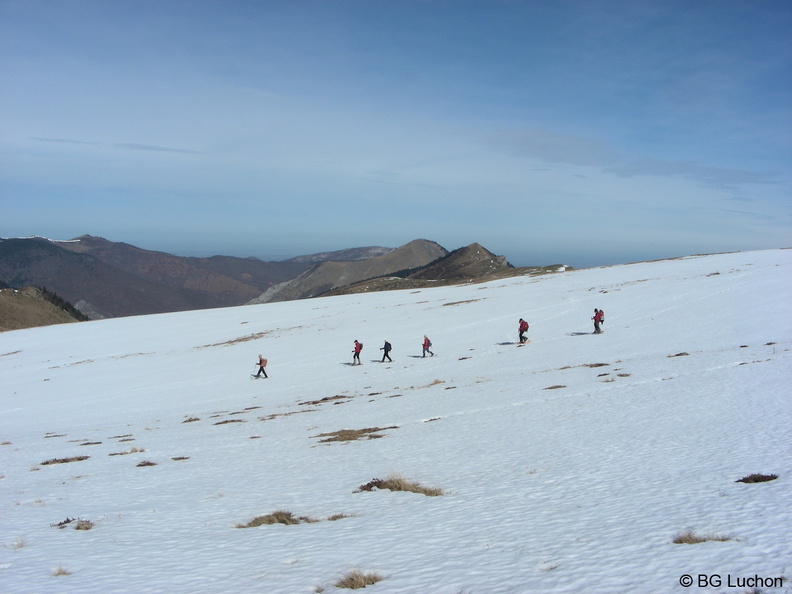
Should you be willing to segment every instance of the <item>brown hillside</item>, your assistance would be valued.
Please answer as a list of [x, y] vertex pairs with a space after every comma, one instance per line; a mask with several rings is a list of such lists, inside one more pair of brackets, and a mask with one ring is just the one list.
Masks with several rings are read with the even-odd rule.
[[253, 258], [239, 258], [224, 256], [216, 256], [205, 258], [182, 257], [162, 252], [142, 249], [122, 242], [112, 242], [100, 237], [85, 235], [70, 241], [56, 243], [59, 247], [72, 252], [91, 256], [119, 270], [139, 277], [147, 281], [179, 290], [191, 291], [201, 295], [196, 302], [197, 307], [230, 306], [243, 304], [273, 285], [292, 278], [307, 269], [308, 265], [297, 261], [283, 262], [266, 262]]
[[21, 289], [0, 289], [0, 331], [15, 330], [64, 323], [76, 322], [77, 320], [65, 311], [44, 299], [40, 290], [32, 287]]
[[473, 243], [468, 246], [455, 250], [443, 258], [409, 275], [409, 279], [422, 280], [452, 280], [457, 279], [461, 280], [477, 278], [511, 267], [505, 257], [496, 255], [477, 243]]
[[77, 253], [64, 249], [57, 243], [42, 239], [0, 239], [0, 279], [10, 286], [41, 286], [53, 291], [83, 311], [88, 310], [92, 312], [92, 317], [110, 317], [156, 313], [213, 307], [218, 306], [217, 301], [205, 293], [163, 285], [124, 271], [100, 260], [87, 253]]
[[[511, 267], [501, 268], [487, 272], [479, 276], [466, 277], [455, 274], [443, 279], [422, 278], [429, 275], [413, 274], [405, 277], [387, 276], [371, 279], [333, 290], [325, 294], [325, 296], [396, 290], [418, 289], [467, 283], [481, 283], [499, 279], [521, 276], [532, 276], [556, 273], [572, 270], [571, 266], [557, 265], [526, 267]], [[419, 272], [424, 272], [422, 268]]]
[[263, 303], [315, 297], [324, 294], [337, 287], [341, 287], [370, 278], [393, 273], [404, 269], [421, 267], [443, 256], [448, 252], [437, 243], [425, 240], [415, 240], [384, 255], [364, 260], [345, 262], [324, 262], [314, 267], [295, 278], [272, 288], [249, 303]]

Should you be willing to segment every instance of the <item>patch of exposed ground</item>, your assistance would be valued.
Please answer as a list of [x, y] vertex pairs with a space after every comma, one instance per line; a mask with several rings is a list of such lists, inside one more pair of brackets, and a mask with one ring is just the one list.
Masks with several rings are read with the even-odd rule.
[[311, 412], [315, 412], [319, 409], [312, 408], [308, 409], [283, 413], [274, 413], [266, 416], [258, 417], [258, 421], [267, 421], [282, 417], [286, 417], [298, 414]]
[[428, 496], [439, 496], [444, 494], [443, 489], [432, 487], [426, 487], [416, 482], [407, 480], [402, 476], [398, 474], [390, 474], [387, 478], [383, 479], [376, 478], [363, 485], [353, 492], [357, 493], [367, 491], [381, 490], [402, 491], [422, 494]]
[[353, 441], [365, 439], [375, 439], [385, 437], [380, 432], [392, 429], [397, 429], [399, 426], [391, 426], [387, 427], [378, 427], [358, 429], [345, 429], [316, 435], [311, 437], [318, 438], [322, 438], [319, 443], [340, 442]]
[[[258, 516], [246, 523], [238, 523], [235, 528], [248, 528], [266, 525], [282, 524], [283, 525], [296, 525], [304, 523], [316, 523], [322, 521], [308, 516], [296, 516], [291, 512], [283, 510], [277, 510], [269, 514]], [[336, 521], [351, 516], [344, 514], [335, 514], [327, 518], [327, 521]]]
[[338, 404], [342, 402], [339, 402], [349, 400], [352, 398], [349, 396], [339, 395], [335, 395], [312, 401], [306, 401], [298, 403], [300, 405], [307, 405], [314, 406], [323, 404], [329, 402], [336, 401], [333, 403]]
[[91, 457], [86, 455], [87, 456], [76, 456], [65, 458], [55, 458], [44, 461], [39, 464], [43, 465], [50, 465], [68, 463], [79, 461], [83, 461], [88, 459]]
[[444, 303], [441, 305], [446, 306], [452, 306], [476, 302], [476, 301], [480, 301], [482, 299], [467, 299], [469, 300], [464, 300], [453, 302]]

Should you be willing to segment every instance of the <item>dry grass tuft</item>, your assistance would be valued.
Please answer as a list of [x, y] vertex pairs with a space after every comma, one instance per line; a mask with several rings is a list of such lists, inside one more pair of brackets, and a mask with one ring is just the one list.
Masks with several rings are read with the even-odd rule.
[[258, 417], [258, 421], [268, 421], [273, 420], [277, 418], [290, 416], [303, 413], [314, 412], [319, 409], [312, 408], [310, 409], [289, 412], [285, 413], [281, 413], [271, 414], [267, 416]]
[[66, 527], [65, 526], [75, 521], [75, 519], [73, 518], [69, 518], [67, 517], [66, 519], [60, 522], [53, 524], [51, 524], [51, 527], [56, 527], [61, 529]]
[[[322, 398], [317, 400], [300, 402], [298, 404], [302, 406], [306, 405], [313, 406], [319, 405], [325, 403], [335, 401], [340, 401], [349, 400], [352, 398], [349, 396], [342, 395], [338, 395], [330, 396]], [[337, 404], [339, 402], [334, 402]]]
[[233, 423], [242, 423], [247, 422], [241, 419], [229, 419], [225, 420], [214, 423], [214, 425], [221, 425]]
[[709, 541], [716, 541], [723, 542], [733, 540], [729, 537], [717, 534], [695, 534], [692, 530], [688, 530], [674, 537], [672, 542], [675, 544], [697, 544]]
[[258, 516], [246, 524], [237, 524], [235, 528], [244, 528], [257, 527], [263, 525], [283, 524], [286, 525], [295, 525], [303, 523], [315, 523], [320, 521], [309, 517], [301, 516], [295, 516], [290, 512], [282, 510], [277, 510], [267, 515]]
[[390, 429], [397, 429], [399, 426], [365, 428], [356, 430], [348, 429], [344, 429], [332, 432], [320, 434], [312, 437], [323, 437], [326, 439], [321, 439], [320, 443], [351, 441], [366, 439], [374, 439], [383, 437], [385, 436], [378, 433]]
[[224, 342], [200, 346], [194, 348], [198, 349], [214, 347], [221, 346], [228, 346], [260, 339], [270, 333], [272, 331], [263, 331], [232, 339]]
[[129, 450], [125, 451], [112, 453], [108, 454], [110, 456], [114, 456], [127, 455], [135, 453], [140, 453], [145, 452], [145, 448], [138, 448], [133, 446]]
[[49, 465], [67, 463], [86, 460], [91, 457], [86, 455], [87, 456], [77, 456], [66, 458], [58, 458], [50, 459], [40, 463], [42, 465]]
[[458, 301], [454, 302], [450, 302], [442, 304], [444, 306], [452, 306], [469, 303], [475, 302], [481, 300], [479, 299], [469, 299], [467, 300]]
[[154, 466], [158, 463], [151, 461], [145, 460], [140, 462], [135, 466], [140, 467]]
[[335, 583], [334, 586], [338, 588], [357, 589], [372, 585], [384, 579], [379, 575], [375, 573], [364, 573], [357, 570], [352, 570]]
[[193, 422], [200, 421], [200, 418], [192, 416], [190, 416], [181, 423], [188, 423]]
[[381, 490], [402, 491], [422, 494], [428, 496], [439, 496], [444, 494], [443, 490], [439, 488], [427, 487], [423, 486], [418, 483], [412, 482], [397, 474], [391, 474], [385, 479], [374, 479], [368, 483], [360, 486], [355, 492], [370, 491], [377, 489]]
[[172, 457], [172, 460], [177, 461], [182, 461], [187, 460], [190, 458], [187, 456], [175, 456], [177, 457]]
[[78, 520], [77, 523], [74, 528], [76, 530], [91, 530], [94, 526], [93, 522], [89, 520]]
[[71, 571], [60, 565], [52, 572], [52, 576], [58, 576], [71, 575], [72, 573]]
[[744, 477], [734, 482], [753, 483], [768, 482], [777, 479], [779, 475], [771, 474], [767, 475], [755, 473]]

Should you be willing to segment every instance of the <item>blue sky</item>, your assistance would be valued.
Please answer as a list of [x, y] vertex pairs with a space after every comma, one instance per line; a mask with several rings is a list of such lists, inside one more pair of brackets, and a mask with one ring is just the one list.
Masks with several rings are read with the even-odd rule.
[[700, 253], [792, 246], [792, 2], [772, 0], [622, 1], [304, 0], [237, 1], [0, 0], [0, 237], [40, 235], [63, 240], [86, 233], [182, 255], [224, 254], [269, 259], [363, 245], [399, 246], [415, 238], [433, 239], [450, 250], [476, 241], [518, 265], [562, 263], [585, 266]]

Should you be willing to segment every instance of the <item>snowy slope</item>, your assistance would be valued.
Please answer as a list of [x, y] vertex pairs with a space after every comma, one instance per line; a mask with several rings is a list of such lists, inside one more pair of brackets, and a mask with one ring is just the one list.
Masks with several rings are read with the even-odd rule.
[[[417, 291], [404, 291], [118, 319], [0, 333], [0, 510], [0, 590], [6, 592], [332, 592], [336, 580], [352, 569], [378, 573], [383, 579], [365, 591], [425, 593], [749, 591], [745, 578], [787, 578], [775, 592], [792, 592], [792, 405], [790, 399], [792, 324], [792, 250], [774, 250], [687, 258]], [[383, 490], [353, 492], [361, 485], [391, 472], [445, 492], [441, 497]], [[278, 509], [324, 521], [239, 529], [234, 526]], [[322, 443], [320, 433], [379, 427], [378, 439]], [[687, 589], [678, 584], [682, 575], [721, 575], [721, 587]], [[687, 530], [730, 540], [674, 545], [674, 537]], [[269, 359], [270, 380], [250, 379], [259, 352]], [[593, 336], [590, 319], [596, 306], [606, 310], [605, 334]], [[752, 473], [777, 474], [778, 480], [750, 485], [734, 481]], [[69, 517], [91, 520], [92, 530], [52, 527]], [[516, 347], [517, 319], [530, 322], [529, 345]], [[362, 367], [349, 366], [354, 339], [364, 342]], [[385, 339], [394, 344], [393, 363], [378, 363]], [[431, 337], [436, 357], [420, 358], [423, 334]], [[87, 460], [44, 465], [43, 461], [89, 455]]]

